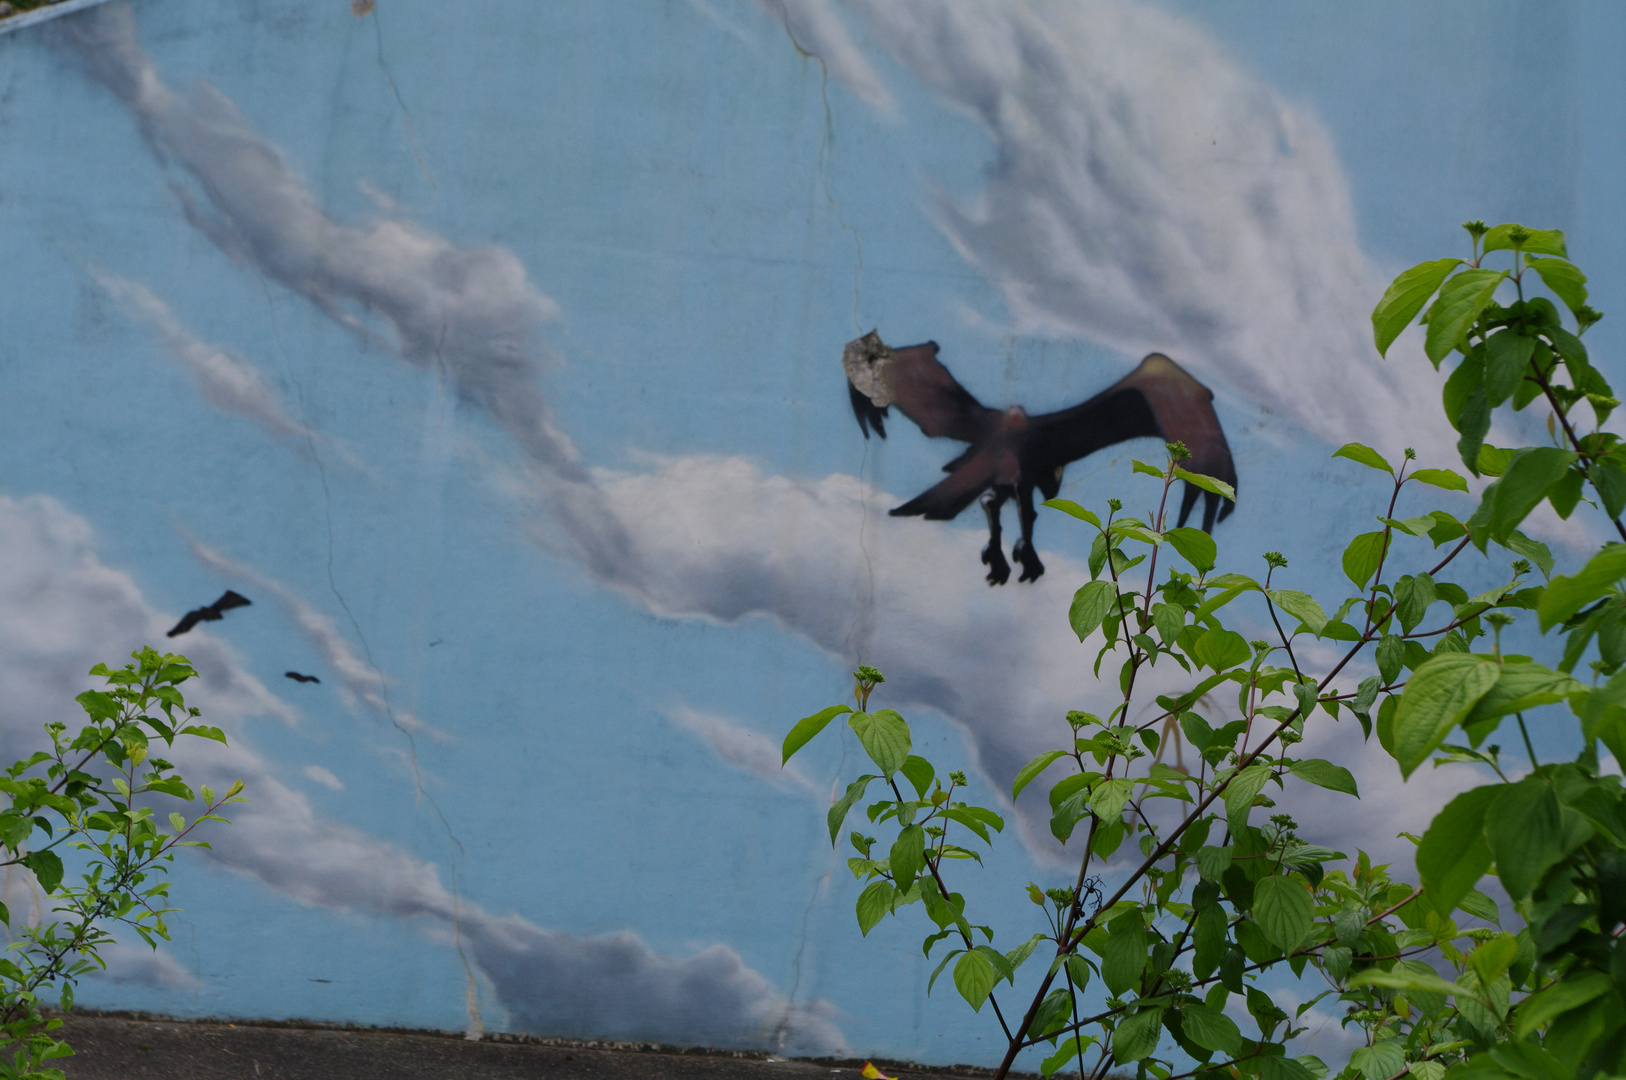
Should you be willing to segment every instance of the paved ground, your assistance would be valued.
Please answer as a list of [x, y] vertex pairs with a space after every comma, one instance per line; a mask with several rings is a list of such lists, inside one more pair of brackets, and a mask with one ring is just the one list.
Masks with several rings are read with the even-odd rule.
[[[669, 1049], [604, 1049], [594, 1045], [485, 1040], [475, 1043], [450, 1035], [161, 1020], [77, 1013], [66, 1022], [62, 1033], [76, 1049], [76, 1056], [56, 1062], [71, 1080], [446, 1080], [687, 1080], [860, 1080], [853, 1063], [816, 1063], [719, 1052], [686, 1052]], [[946, 1076], [988, 1076], [987, 1070], [919, 1071], [883, 1066], [887, 1075], [915, 1080], [942, 1080]]]

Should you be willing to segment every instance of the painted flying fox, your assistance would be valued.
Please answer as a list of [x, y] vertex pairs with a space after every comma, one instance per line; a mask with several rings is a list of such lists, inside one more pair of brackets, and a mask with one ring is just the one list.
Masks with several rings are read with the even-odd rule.
[[[1011, 554], [1023, 569], [1019, 581], [1034, 581], [1045, 572], [1031, 540], [1036, 516], [1032, 495], [1036, 486], [1047, 499], [1057, 496], [1065, 466], [1109, 445], [1144, 436], [1183, 442], [1192, 454], [1182, 467], [1236, 486], [1235, 466], [1212, 404], [1212, 393], [1167, 356], [1152, 352], [1124, 379], [1077, 406], [1034, 417], [1017, 405], [1001, 411], [985, 407], [961, 387], [938, 360], [935, 341], [892, 350], [873, 332], [846, 345], [843, 356], [852, 406], [866, 439], [871, 428], [885, 439], [884, 419], [894, 404], [929, 437], [948, 437], [971, 445], [943, 468], [949, 477], [890, 513], [895, 516], [919, 515], [932, 520], [951, 520], [981, 495], [991, 537], [982, 554], [991, 586], [1007, 583], [1011, 568], [1002, 551], [1000, 515], [1005, 501], [1016, 495], [1022, 535]], [[1183, 525], [1200, 495], [1204, 497], [1203, 530], [1208, 531], [1232, 511], [1234, 503], [1187, 483], [1178, 520]]]

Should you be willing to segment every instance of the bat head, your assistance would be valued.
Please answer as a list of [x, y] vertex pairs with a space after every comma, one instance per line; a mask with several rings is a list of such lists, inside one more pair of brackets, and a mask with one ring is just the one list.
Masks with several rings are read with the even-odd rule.
[[879, 408], [886, 408], [894, 402], [887, 376], [893, 353], [881, 340], [876, 330], [845, 345], [842, 360], [843, 368], [851, 385]]

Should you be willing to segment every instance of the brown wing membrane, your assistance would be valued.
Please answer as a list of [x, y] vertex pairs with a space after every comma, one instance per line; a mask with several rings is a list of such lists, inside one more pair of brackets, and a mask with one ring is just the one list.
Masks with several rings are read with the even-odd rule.
[[[1042, 481], [1058, 467], [1111, 444], [1138, 437], [1155, 437], [1184, 443], [1192, 455], [1183, 468], [1236, 486], [1235, 466], [1212, 402], [1212, 392], [1165, 355], [1153, 352], [1134, 371], [1107, 390], [1076, 407], [1031, 419], [1033, 430], [1023, 462], [1024, 472]], [[1183, 497], [1179, 523], [1183, 525], [1199, 495], [1205, 496], [1204, 530], [1230, 514], [1233, 503], [1188, 484]]]
[[983, 406], [957, 382], [937, 359], [938, 347], [934, 341], [897, 349], [888, 348], [874, 332], [847, 344], [843, 353], [843, 365], [848, 377], [850, 397], [855, 416], [866, 437], [871, 428], [884, 439], [884, 419], [890, 406], [895, 405], [929, 437], [947, 437], [974, 444], [984, 433], [997, 413]]
[[976, 442], [986, 430], [989, 422], [997, 413], [981, 404], [960, 385], [937, 359], [939, 348], [934, 341], [895, 350], [886, 375], [895, 405], [929, 437], [947, 437], [966, 442]]
[[974, 448], [957, 460], [958, 465], [947, 478], [908, 502], [890, 511], [891, 516], [922, 516], [930, 520], [948, 520], [954, 518], [1000, 478], [1001, 453], [993, 447]]

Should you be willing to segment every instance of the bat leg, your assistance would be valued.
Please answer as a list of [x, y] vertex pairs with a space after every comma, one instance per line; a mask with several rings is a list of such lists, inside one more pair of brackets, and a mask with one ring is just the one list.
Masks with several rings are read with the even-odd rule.
[[1021, 537], [1013, 548], [1012, 556], [1021, 564], [1023, 571], [1019, 578], [1020, 583], [1037, 580], [1046, 571], [1032, 543], [1033, 528], [1036, 520], [1036, 512], [1033, 505], [1033, 485], [1022, 485], [1018, 492], [1018, 510], [1022, 533]]
[[[1184, 485], [1179, 516], [1177, 522], [1177, 527], [1184, 527], [1186, 522], [1200, 495], [1205, 494], [1201, 489], [1188, 482]], [[1210, 524], [1212, 523], [1212, 511], [1208, 510], [1206, 514]], [[1210, 495], [1210, 499], [1218, 497]]]
[[981, 503], [989, 525], [990, 539], [981, 556], [981, 561], [991, 568], [986, 579], [990, 585], [1002, 585], [1008, 582], [1011, 568], [1004, 555], [1002, 548], [1002, 532], [1000, 518], [1002, 507], [1011, 494], [1008, 489], [997, 487], [982, 496]]

